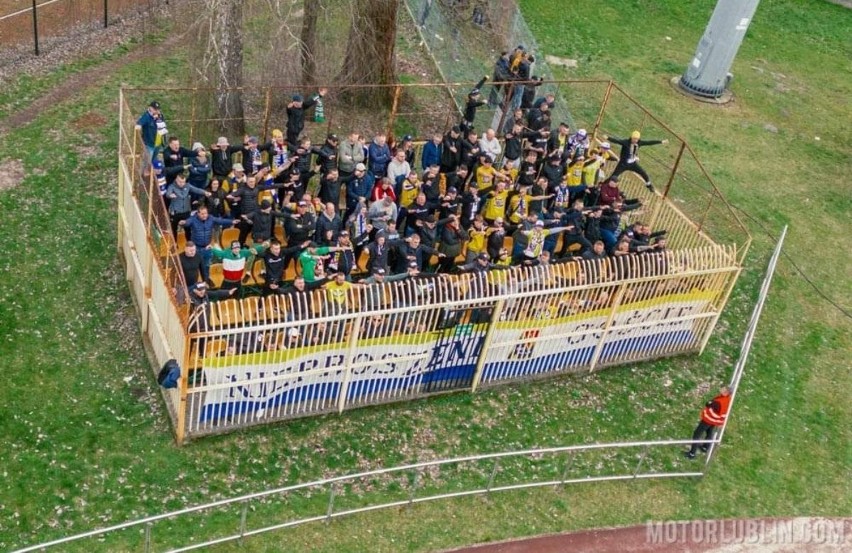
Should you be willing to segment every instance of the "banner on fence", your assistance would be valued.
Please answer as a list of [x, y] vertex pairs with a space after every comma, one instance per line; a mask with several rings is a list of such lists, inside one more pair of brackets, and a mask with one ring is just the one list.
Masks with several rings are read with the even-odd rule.
[[[469, 388], [480, 356], [485, 355], [482, 382], [489, 382], [545, 373], [589, 364], [609, 318], [610, 308], [602, 307], [579, 313], [570, 312], [584, 306], [568, 305], [536, 310], [532, 317], [496, 322], [490, 351], [482, 351], [489, 323], [457, 324], [434, 331], [357, 341], [357, 346], [350, 356], [342, 331], [333, 343], [307, 346], [294, 342], [294, 347], [207, 359], [204, 363], [204, 379], [207, 389], [198, 422], [251, 411], [260, 416], [267, 409], [290, 403], [338, 399], [344, 382], [348, 382], [346, 402], [354, 401], [379, 393], [411, 398], [430, 391]], [[662, 347], [687, 349], [699, 338], [692, 332], [697, 319], [689, 318], [707, 311], [718, 291], [696, 291], [620, 305], [601, 349], [600, 360]], [[524, 315], [511, 312], [510, 302], [503, 312], [507, 315]], [[346, 378], [347, 363], [352, 373]]]

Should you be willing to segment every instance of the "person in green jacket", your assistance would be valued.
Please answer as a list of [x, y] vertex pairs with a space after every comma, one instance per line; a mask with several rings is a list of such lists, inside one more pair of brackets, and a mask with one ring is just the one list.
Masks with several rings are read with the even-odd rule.
[[317, 267], [324, 262], [324, 257], [330, 253], [351, 249], [351, 247], [318, 247], [310, 246], [299, 254], [298, 261], [301, 268], [302, 275], [307, 283], [316, 281]]

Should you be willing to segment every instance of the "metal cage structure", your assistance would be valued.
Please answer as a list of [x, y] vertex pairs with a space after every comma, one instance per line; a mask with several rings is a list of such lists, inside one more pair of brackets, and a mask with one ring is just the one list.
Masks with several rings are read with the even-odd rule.
[[[178, 388], [163, 390], [177, 442], [254, 425], [457, 391], [473, 391], [506, 383], [584, 371], [674, 355], [699, 353], [704, 350], [740, 272], [751, 238], [688, 144], [611, 81], [554, 81], [547, 84], [570, 103], [575, 121], [585, 121], [595, 139], [636, 128], [672, 143], [667, 149], [649, 149], [643, 159], [661, 186], [661, 193], [647, 190], [640, 176], [627, 172], [620, 181], [625, 194], [642, 200], [642, 211], [625, 213], [626, 224], [640, 220], [667, 232], [668, 250], [641, 256], [513, 268], [476, 274], [432, 275], [381, 284], [356, 285], [340, 295], [321, 290], [285, 296], [247, 297], [216, 302], [201, 311], [190, 309], [178, 256], [181, 236], [172, 236], [168, 215], [153, 179], [141, 180], [142, 144], [135, 120], [153, 96], [168, 107], [169, 125], [186, 143], [215, 141], [217, 120], [209, 114], [212, 91], [205, 89], [121, 89], [119, 98], [118, 247], [154, 367], [176, 358], [184, 370]], [[326, 122], [308, 124], [306, 132], [317, 139], [329, 132], [348, 134], [347, 124], [398, 135], [406, 130], [420, 147], [437, 128], [458, 117], [453, 90], [472, 86], [468, 82], [430, 85], [395, 85], [392, 106], [360, 119], [335, 98], [334, 87], [325, 105]], [[268, 87], [252, 90], [246, 125], [264, 138], [281, 116], [272, 100], [286, 91]], [[446, 105], [432, 101], [426, 109], [416, 99], [421, 90], [429, 94], [444, 88]], [[478, 128], [486, 128], [501, 110], [484, 108], [477, 117]], [[410, 130], [411, 121], [428, 121], [419, 135]], [[264, 277], [255, 271], [250, 284], [259, 285]]]

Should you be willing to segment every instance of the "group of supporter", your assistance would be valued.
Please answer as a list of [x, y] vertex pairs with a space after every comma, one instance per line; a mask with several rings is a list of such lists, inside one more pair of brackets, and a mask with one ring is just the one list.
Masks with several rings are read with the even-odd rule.
[[[330, 133], [320, 145], [303, 135], [306, 112], [327, 93], [323, 88], [306, 99], [296, 94], [288, 104], [285, 131], [274, 129], [268, 143], [249, 135], [233, 141], [225, 135], [209, 145], [196, 143], [186, 148], [177, 136], [169, 135], [159, 104], [153, 101], [138, 122], [147, 154], [142, 176], [154, 179], [169, 213], [172, 234], [185, 233], [186, 247], [180, 256], [188, 285], [201, 291], [211, 286], [210, 265], [221, 261], [224, 291], [238, 290], [256, 261], [264, 263], [264, 294], [286, 293], [299, 286], [347, 289], [355, 280], [368, 283], [392, 281], [427, 273], [479, 272], [515, 266], [644, 254], [665, 251], [665, 234], [639, 222], [624, 226], [624, 213], [641, 208], [640, 200], [626, 197], [619, 187], [619, 175], [628, 170], [639, 174], [652, 190], [651, 180], [638, 163], [638, 148], [661, 142], [644, 140], [636, 130], [626, 139], [608, 137], [598, 142], [583, 129], [572, 130], [567, 123], [552, 123], [554, 95], [534, 98], [535, 84], [530, 76], [505, 131], [474, 128], [476, 110], [486, 103], [482, 98], [483, 79], [470, 91], [460, 124], [427, 139], [418, 155], [412, 135], [396, 139], [380, 133], [369, 138], [355, 131], [343, 137]], [[502, 57], [508, 72], [521, 70], [532, 56], [515, 52]], [[216, 242], [219, 230], [232, 227], [239, 229], [238, 238], [220, 248]], [[620, 145], [620, 154], [613, 151], [612, 144]]]

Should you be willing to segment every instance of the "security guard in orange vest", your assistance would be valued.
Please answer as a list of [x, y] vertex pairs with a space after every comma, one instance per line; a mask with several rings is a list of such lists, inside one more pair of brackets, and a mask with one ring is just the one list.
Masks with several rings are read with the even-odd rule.
[[[724, 425], [727, 417], [731, 399], [731, 391], [728, 386], [724, 386], [719, 390], [719, 394], [714, 399], [707, 403], [701, 412], [701, 419], [692, 436], [693, 441], [700, 440], [703, 432], [706, 440], [712, 439], [715, 430]], [[705, 452], [709, 450], [709, 444], [701, 444], [700, 446], [694, 442], [689, 450], [683, 454], [689, 459], [694, 459], [698, 448]]]

